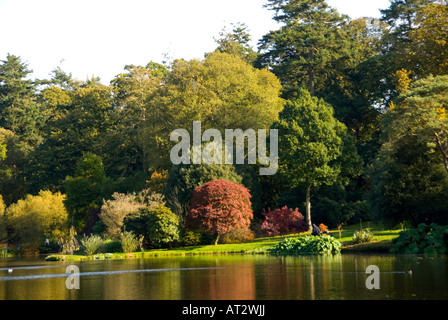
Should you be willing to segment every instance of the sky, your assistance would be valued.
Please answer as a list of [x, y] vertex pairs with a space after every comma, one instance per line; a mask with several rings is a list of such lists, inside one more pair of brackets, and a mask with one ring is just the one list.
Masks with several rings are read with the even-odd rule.
[[[252, 45], [256, 48], [257, 42], [266, 33], [277, 28], [277, 24], [272, 20], [273, 12], [263, 7], [267, 0], [93, 0], [0, 0], [0, 60], [5, 60], [7, 53], [18, 56], [33, 70], [32, 78], [48, 79], [50, 72], [58, 66], [78, 80], [85, 80], [93, 76], [100, 76], [102, 83], [107, 84], [129, 64], [144, 65], [151, 61], [161, 63], [165, 56], [175, 59], [201, 59], [206, 52], [213, 51], [217, 46], [214, 39], [218, 38], [221, 30], [232, 23], [245, 23], [249, 28], [253, 41]], [[353, 18], [368, 16], [379, 17], [379, 10], [389, 7], [389, 0], [326, 0], [330, 5]]]

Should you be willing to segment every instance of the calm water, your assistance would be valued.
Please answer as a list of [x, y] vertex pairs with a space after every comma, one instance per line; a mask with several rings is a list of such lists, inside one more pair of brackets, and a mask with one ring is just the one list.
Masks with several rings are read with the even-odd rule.
[[[160, 257], [137, 260], [102, 261], [91, 261], [71, 263], [53, 262], [46, 262], [42, 259], [0, 259], [0, 300], [20, 300], [37, 299], [66, 300], [74, 299], [85, 300], [101, 299], [106, 300], [209, 300], [250, 300], [254, 299], [269, 300], [298, 300], [329, 299], [333, 300], [352, 299], [448, 299], [448, 260], [447, 256], [439, 257], [397, 256], [389, 255], [342, 255], [331, 257], [308, 256], [294, 257], [276, 257], [261, 255], [226, 255], [222, 256]], [[67, 290], [66, 285], [66, 267], [70, 264], [76, 264], [81, 272], [79, 290]], [[380, 270], [380, 289], [368, 290], [365, 285], [368, 276], [365, 272], [368, 265], [377, 265]]]

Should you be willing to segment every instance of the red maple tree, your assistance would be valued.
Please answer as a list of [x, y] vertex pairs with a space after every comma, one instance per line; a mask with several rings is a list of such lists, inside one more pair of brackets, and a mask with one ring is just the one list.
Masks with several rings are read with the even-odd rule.
[[292, 233], [298, 233], [303, 232], [308, 230], [308, 227], [304, 219], [303, 215], [299, 212], [297, 208], [294, 210], [290, 209], [286, 206], [284, 207], [273, 210], [269, 210], [262, 214], [265, 216], [265, 220], [261, 223], [261, 228], [264, 233], [270, 236], [282, 235]]
[[237, 184], [226, 180], [213, 180], [199, 187], [195, 188], [192, 195], [191, 204], [186, 222], [187, 228], [194, 230], [200, 230], [208, 234], [218, 234], [214, 245], [218, 244], [219, 236], [224, 234], [235, 228], [248, 228], [253, 215], [250, 198], [251, 198], [249, 190], [243, 186]]

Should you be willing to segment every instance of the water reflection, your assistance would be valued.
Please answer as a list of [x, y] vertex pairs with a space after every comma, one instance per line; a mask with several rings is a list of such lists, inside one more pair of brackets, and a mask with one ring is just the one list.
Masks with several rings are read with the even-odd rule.
[[[227, 255], [221, 256], [161, 257], [138, 260], [100, 261], [78, 262], [81, 273], [79, 290], [68, 290], [65, 285], [65, 269], [68, 263], [46, 262], [38, 259], [30, 260], [0, 260], [0, 299], [4, 300], [51, 299], [55, 300], [88, 299], [125, 300], [136, 299], [159, 300], [205, 299], [220, 300], [243, 300], [264, 299], [301, 300], [326, 299], [332, 300], [349, 299], [448, 299], [448, 259], [444, 257], [431, 258], [414, 256], [372, 255], [304, 256], [294, 257], [276, 257], [260, 255]], [[366, 288], [365, 283], [367, 276], [365, 272], [368, 265], [377, 265], [380, 270], [380, 290], [370, 290]], [[38, 277], [25, 280], [25, 276]], [[13, 273], [8, 273], [8, 268], [13, 268]]]

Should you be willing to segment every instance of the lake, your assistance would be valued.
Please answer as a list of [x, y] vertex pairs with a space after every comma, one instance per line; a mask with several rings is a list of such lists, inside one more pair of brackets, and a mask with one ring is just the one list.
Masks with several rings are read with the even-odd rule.
[[[47, 262], [42, 258], [16, 258], [0, 259], [0, 300], [258, 300], [320, 300], [417, 299], [448, 299], [448, 260], [446, 256], [433, 257], [381, 255], [345, 254], [334, 256], [302, 256], [278, 257], [266, 255], [215, 255], [168, 257], [158, 257], [142, 259], [66, 262]], [[67, 265], [75, 265], [80, 270], [79, 289], [68, 289], [66, 285], [67, 273], [66, 269]], [[367, 277], [366, 268], [372, 264], [379, 268], [379, 289], [367, 289], [366, 284]]]

